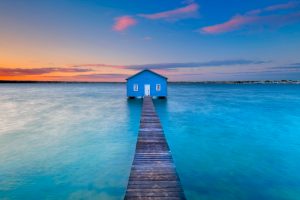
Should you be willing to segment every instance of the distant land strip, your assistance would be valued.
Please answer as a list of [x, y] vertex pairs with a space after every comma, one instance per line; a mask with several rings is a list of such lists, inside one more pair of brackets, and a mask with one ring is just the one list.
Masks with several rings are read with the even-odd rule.
[[[300, 84], [300, 80], [263, 80], [261, 81], [188, 81], [190, 82], [182, 81], [173, 82], [171, 81], [167, 83], [174, 84]], [[28, 81], [8, 80], [0, 80], [0, 84], [3, 83], [21, 83], [19, 84], [26, 83], [34, 83], [32, 84], [41, 83], [54, 83], [59, 84], [66, 83], [75, 84], [90, 83], [88, 84], [97, 83], [104, 83], [119, 84], [123, 84], [126, 82], [91, 82], [85, 81], [87, 82], [81, 81]]]

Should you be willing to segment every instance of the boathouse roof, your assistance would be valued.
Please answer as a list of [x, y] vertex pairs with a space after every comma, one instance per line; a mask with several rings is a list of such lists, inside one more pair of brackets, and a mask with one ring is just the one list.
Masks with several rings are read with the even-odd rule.
[[137, 76], [142, 73], [146, 71], [147, 71], [154, 74], [166, 79], [168, 79], [168, 78], [153, 71], [148, 69], [145, 69], [141, 71], [125, 79], [128, 80], [136, 76]]

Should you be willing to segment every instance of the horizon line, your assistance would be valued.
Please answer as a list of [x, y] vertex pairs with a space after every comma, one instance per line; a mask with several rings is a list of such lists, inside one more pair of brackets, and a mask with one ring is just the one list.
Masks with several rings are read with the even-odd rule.
[[[168, 81], [168, 83], [246, 83], [265, 82], [300, 82], [300, 79], [298, 80], [285, 79], [275, 80], [271, 80], [265, 79], [267, 80], [234, 80], [228, 81], [224, 80], [208, 81]], [[126, 81], [44, 81], [26, 80], [0, 80], [0, 84], [3, 83], [79, 83], [77, 84], [84, 83], [126, 83]]]

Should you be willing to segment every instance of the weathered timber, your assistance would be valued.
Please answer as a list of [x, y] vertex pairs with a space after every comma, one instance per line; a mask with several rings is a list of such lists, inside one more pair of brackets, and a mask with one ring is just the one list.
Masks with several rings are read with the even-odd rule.
[[132, 165], [129, 179], [125, 196], [125, 200], [138, 199], [176, 199], [180, 200], [185, 199], [184, 192], [181, 185], [179, 177], [176, 171], [175, 165], [161, 125], [153, 104], [151, 97], [144, 97], [140, 126], [134, 159]]

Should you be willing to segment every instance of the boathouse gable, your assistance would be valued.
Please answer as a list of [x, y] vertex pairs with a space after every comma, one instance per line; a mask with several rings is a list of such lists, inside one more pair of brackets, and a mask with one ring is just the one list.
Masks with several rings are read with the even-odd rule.
[[146, 96], [159, 97], [166, 97], [167, 95], [167, 78], [150, 70], [146, 69], [128, 78], [127, 79], [127, 96], [130, 97], [142, 97]]

